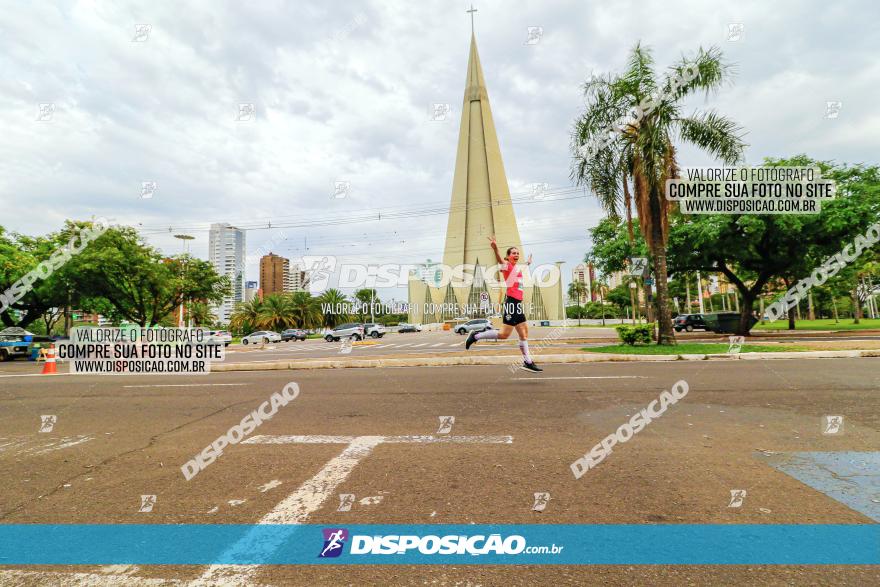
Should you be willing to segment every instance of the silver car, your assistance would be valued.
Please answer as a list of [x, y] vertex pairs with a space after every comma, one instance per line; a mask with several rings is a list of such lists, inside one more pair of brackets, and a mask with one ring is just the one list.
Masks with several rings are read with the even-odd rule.
[[352, 323], [347, 323], [336, 327], [325, 335], [324, 339], [328, 342], [340, 341], [343, 338], [349, 338], [358, 341], [364, 339], [364, 328], [362, 324]]
[[458, 325], [454, 328], [454, 332], [461, 335], [468, 334], [471, 332], [481, 332], [492, 329], [493, 327], [489, 319], [481, 318], [467, 321], [463, 324]]
[[242, 345], [266, 343], [281, 342], [281, 335], [272, 331], [257, 331], [241, 338]]

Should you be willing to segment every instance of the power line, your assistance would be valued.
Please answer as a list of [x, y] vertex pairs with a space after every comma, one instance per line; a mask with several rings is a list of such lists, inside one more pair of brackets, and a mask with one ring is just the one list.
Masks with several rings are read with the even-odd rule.
[[[343, 216], [301, 222], [281, 223], [269, 221], [257, 224], [253, 222], [228, 223], [241, 230], [262, 230], [288, 228], [306, 228], [372, 222], [384, 220], [413, 218], [495, 207], [506, 206], [507, 202], [496, 201], [490, 203], [470, 204], [437, 208], [420, 208], [395, 212], [384, 212], [380, 209], [365, 215], [354, 215], [350, 213]], [[541, 199], [536, 199], [531, 195], [521, 198], [511, 198], [509, 206], [515, 203], [526, 204], [564, 201], [574, 199], [586, 199], [586, 194], [568, 195], [584, 191], [579, 188], [563, 188], [565, 189], [547, 191]], [[140, 226], [138, 230], [145, 235], [156, 235], [177, 232], [210, 232], [210, 223], [201, 223], [197, 225], [158, 227]]]

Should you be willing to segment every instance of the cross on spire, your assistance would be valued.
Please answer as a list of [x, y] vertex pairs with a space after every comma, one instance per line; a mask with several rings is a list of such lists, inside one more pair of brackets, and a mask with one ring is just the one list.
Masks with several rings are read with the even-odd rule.
[[470, 10], [465, 11], [470, 14], [471, 18], [472, 30], [472, 35], [474, 32], [474, 14], [472, 14], [479, 10], [478, 9], [474, 9], [472, 4]]

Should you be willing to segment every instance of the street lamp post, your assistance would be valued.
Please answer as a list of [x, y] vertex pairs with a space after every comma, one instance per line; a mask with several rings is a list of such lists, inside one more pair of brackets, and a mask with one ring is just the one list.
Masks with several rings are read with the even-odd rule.
[[[194, 240], [195, 237], [185, 234], [175, 234], [174, 238], [181, 240], [183, 244], [183, 253], [185, 256], [188, 252], [188, 247], [189, 241]], [[183, 329], [184, 325], [184, 301], [182, 298], [179, 310], [179, 314], [178, 327]], [[184, 263], [186, 262], [184, 257]]]

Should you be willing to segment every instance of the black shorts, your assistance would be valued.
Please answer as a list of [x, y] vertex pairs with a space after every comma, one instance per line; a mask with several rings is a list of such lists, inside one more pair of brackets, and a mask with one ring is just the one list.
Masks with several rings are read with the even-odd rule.
[[527, 320], [524, 314], [523, 302], [507, 295], [503, 307], [503, 324], [513, 326], [526, 322]]

